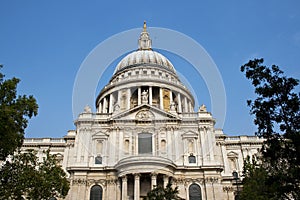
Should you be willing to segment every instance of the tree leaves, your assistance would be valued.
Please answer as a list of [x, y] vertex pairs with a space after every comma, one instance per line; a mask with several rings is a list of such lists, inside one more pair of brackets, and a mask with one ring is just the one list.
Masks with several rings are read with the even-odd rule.
[[21, 197], [28, 199], [48, 199], [51, 197], [64, 197], [67, 195], [69, 188], [69, 183], [66, 177], [66, 174], [63, 170], [57, 163], [55, 156], [50, 154], [49, 150], [45, 153], [46, 157], [44, 158], [43, 162], [39, 162], [37, 157], [36, 152], [32, 150], [24, 153], [19, 153], [13, 156], [10, 161], [6, 161], [2, 167], [0, 171], [0, 199], [21, 199]]
[[[28, 122], [28, 118], [30, 118], [37, 115], [38, 106], [34, 97], [32, 96], [21, 95], [17, 96], [17, 85], [20, 80], [16, 78], [5, 80], [4, 79], [5, 76], [0, 72], [0, 160], [4, 160], [8, 155], [12, 155], [15, 150], [22, 145], [24, 137], [24, 131], [27, 126]], [[0, 64], [0, 70], [2, 67]]]
[[[264, 187], [266, 191], [254, 190], [257, 195], [262, 195], [267, 199], [299, 199], [300, 189], [300, 117], [300, 102], [299, 94], [294, 92], [295, 88], [300, 82], [296, 79], [285, 76], [278, 66], [274, 65], [267, 67], [263, 65], [263, 59], [255, 59], [240, 67], [241, 71], [245, 72], [245, 76], [250, 80], [255, 88], [255, 92], [258, 97], [254, 100], [248, 100], [247, 103], [250, 108], [250, 113], [255, 116], [254, 123], [257, 127], [256, 135], [266, 139], [262, 149], [262, 164], [257, 165], [253, 168], [246, 168], [250, 164], [245, 165], [244, 170], [245, 179], [244, 180], [244, 190], [245, 192], [256, 185], [259, 177], [255, 174], [262, 171], [266, 172], [265, 176]], [[252, 174], [246, 172], [253, 170]], [[245, 199], [252, 199], [250, 198], [242, 198]]]
[[178, 190], [178, 187], [172, 188], [172, 185], [169, 181], [166, 187], [167, 188], [161, 187], [163, 186], [158, 186], [154, 188], [154, 189], [147, 193], [147, 197], [143, 199], [146, 200], [172, 200], [181, 199], [177, 196], [179, 192]]

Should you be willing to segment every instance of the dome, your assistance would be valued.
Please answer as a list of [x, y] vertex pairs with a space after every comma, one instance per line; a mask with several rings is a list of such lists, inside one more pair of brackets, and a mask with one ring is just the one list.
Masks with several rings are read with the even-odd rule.
[[[124, 112], [145, 104], [149, 105], [152, 108], [159, 109], [172, 114], [187, 112], [193, 112], [194, 104], [194, 98], [190, 92], [180, 80], [172, 63], [164, 56], [158, 52], [154, 51], [151, 46], [151, 40], [146, 29], [146, 22], [138, 40], [138, 49], [129, 53], [117, 64], [115, 71], [109, 82], [101, 91], [98, 95], [96, 101], [96, 106], [99, 113], [110, 113], [113, 115]], [[137, 119], [139, 119], [140, 115], [137, 115]]]
[[174, 74], [175, 72], [175, 71], [174, 67], [170, 61], [165, 57], [161, 54], [150, 49], [151, 50], [140, 50], [140, 49], [136, 51], [129, 54], [122, 59], [118, 64], [115, 72], [122, 70], [126, 68], [133, 67], [139, 65], [145, 65], [156, 66], [164, 68], [168, 70], [171, 70]]
[[165, 57], [161, 54], [155, 51], [153, 51], [151, 47], [152, 43], [150, 36], [146, 29], [146, 24], [144, 21], [144, 27], [142, 32], [138, 41], [139, 46], [138, 50], [131, 53], [124, 57], [118, 64], [116, 68], [115, 73], [122, 70], [126, 68], [143, 65], [156, 66], [164, 68], [174, 73], [176, 73], [176, 72], [171, 62]]

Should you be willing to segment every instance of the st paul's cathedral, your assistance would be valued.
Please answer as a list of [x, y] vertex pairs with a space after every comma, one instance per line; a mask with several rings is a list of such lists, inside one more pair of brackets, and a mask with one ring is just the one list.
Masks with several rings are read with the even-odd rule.
[[237, 192], [240, 181], [232, 173], [242, 176], [243, 160], [248, 156], [255, 156], [263, 141], [254, 136], [228, 136], [221, 130], [215, 128], [215, 120], [204, 104], [194, 111], [195, 101], [193, 96], [186, 86], [180, 80], [176, 72], [176, 67], [164, 56], [151, 48], [151, 39], [145, 24], [138, 40], [138, 49], [127, 55], [118, 63], [109, 82], [98, 95], [95, 104], [97, 109], [94, 114], [87, 105], [75, 121], [76, 130], [70, 130], [64, 138], [26, 138], [23, 145], [23, 149], [35, 149], [42, 159], [43, 150], [50, 149], [51, 153], [56, 155], [63, 169], [67, 172], [70, 182], [70, 189], [66, 200], [142, 200], [152, 188], [159, 186], [166, 186], [169, 181], [173, 187], [178, 186], [180, 198], [188, 200], [233, 200]]

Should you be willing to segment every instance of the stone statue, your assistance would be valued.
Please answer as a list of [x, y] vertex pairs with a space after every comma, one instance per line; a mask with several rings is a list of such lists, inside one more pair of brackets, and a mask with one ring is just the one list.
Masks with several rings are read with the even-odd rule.
[[176, 106], [175, 102], [172, 101], [170, 104], [170, 111], [176, 111]]
[[87, 104], [84, 108], [84, 113], [91, 113], [91, 107], [88, 105]]
[[207, 111], [206, 107], [203, 103], [199, 108], [198, 112], [207, 112]]
[[113, 108], [113, 112], [118, 112], [120, 109], [120, 107], [118, 103], [115, 103]]
[[144, 90], [141, 95], [142, 97], [142, 103], [146, 103], [144, 104], [148, 103], [148, 89], [147, 91], [145, 90]]

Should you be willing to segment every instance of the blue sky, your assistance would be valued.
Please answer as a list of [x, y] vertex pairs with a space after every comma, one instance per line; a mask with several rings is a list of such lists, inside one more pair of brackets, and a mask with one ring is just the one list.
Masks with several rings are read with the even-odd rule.
[[[37, 100], [40, 108], [38, 116], [30, 120], [29, 126], [26, 131], [26, 137], [63, 137], [69, 129], [74, 129], [72, 111], [72, 92], [76, 74], [81, 64], [88, 54], [101, 42], [113, 35], [134, 28], [142, 27], [143, 21], [147, 21], [148, 26], [167, 28], [181, 32], [192, 38], [204, 47], [217, 65], [223, 79], [226, 91], [227, 101], [227, 112], [225, 124], [223, 128], [224, 132], [229, 135], [252, 135], [255, 129], [246, 104], [246, 100], [254, 97], [252, 86], [240, 71], [240, 66], [250, 59], [263, 57], [267, 65], [274, 64], [278, 65], [290, 76], [300, 79], [300, 1], [278, 1], [274, 0], [260, 1], [256, 0], [250, 1], [191, 1], [75, 1], [59, 1], [17, 0], [15, 1], [0, 1], [0, 63], [4, 65], [2, 72], [9, 78], [14, 76], [22, 79], [17, 90], [22, 94], [33, 94]], [[199, 104], [205, 103], [210, 111], [209, 94], [201, 77], [188, 78], [198, 96]], [[186, 61], [178, 59], [175, 55], [168, 55], [178, 72], [186, 71], [185, 77], [192, 77], [193, 71]], [[105, 75], [106, 80], [102, 81], [98, 87], [110, 78], [110, 74], [113, 70], [113, 65]]]

